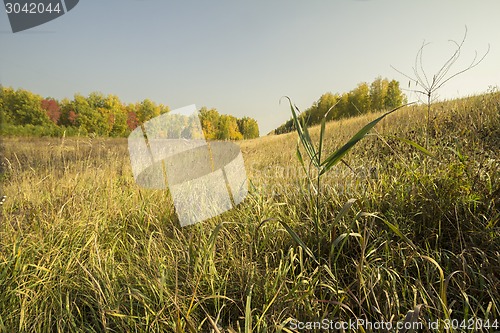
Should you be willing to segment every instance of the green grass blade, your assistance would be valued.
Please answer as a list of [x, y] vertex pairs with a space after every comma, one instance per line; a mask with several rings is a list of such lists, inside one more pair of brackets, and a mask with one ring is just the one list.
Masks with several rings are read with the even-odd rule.
[[308, 131], [307, 126], [303, 126], [298, 118], [298, 111], [297, 107], [293, 105], [291, 99], [287, 96], [285, 96], [288, 100], [290, 107], [294, 124], [300, 139], [305, 149], [313, 164], [318, 168], [319, 164], [317, 160], [317, 156], [316, 151], [313, 144]]
[[302, 155], [302, 153], [300, 151], [300, 147], [299, 142], [297, 142], [296, 149], [296, 156], [299, 161], [299, 162], [303, 168], [306, 173], [307, 173], [306, 169]]
[[461, 162], [461, 163], [465, 163], [465, 159], [463, 155], [457, 150], [451, 147], [448, 147], [448, 149], [452, 152], [458, 157]]
[[407, 237], [400, 231], [398, 226], [375, 214], [369, 213], [364, 213], [364, 216], [372, 216], [380, 220], [395, 234], [402, 239], [414, 249], [418, 249], [417, 248], [409, 238]]
[[329, 108], [328, 110], [323, 117], [321, 123], [320, 138], [318, 152], [318, 163], [320, 166], [321, 162], [321, 161], [323, 146], [324, 139], [325, 129], [327, 117], [329, 113], [340, 101], [339, 99], [339, 101]]
[[420, 255], [420, 258], [424, 259], [428, 261], [434, 265], [437, 269], [439, 273], [440, 289], [440, 295], [439, 300], [440, 302], [446, 319], [450, 319], [450, 313], [447, 304], [447, 298], [446, 294], [445, 285], [444, 272], [439, 263], [434, 259], [428, 256], [424, 255]]
[[323, 148], [324, 135], [326, 123], [326, 113], [321, 122], [320, 137], [318, 151], [318, 164], [321, 164], [321, 160], [322, 156], [321, 156]]
[[361, 234], [352, 232], [353, 233], [344, 233], [338, 236], [335, 240], [332, 245], [332, 248], [334, 248], [341, 242], [347, 240], [347, 237], [351, 236], [354, 237], [363, 238]]
[[321, 163], [321, 169], [320, 174], [324, 174], [341, 160], [344, 155], [361, 140], [362, 140], [369, 131], [378, 123], [387, 116], [392, 113], [406, 105], [403, 105], [392, 110], [384, 114], [366, 125], [357, 133], [343, 146], [332, 154]]
[[279, 220], [279, 221], [290, 235], [298, 245], [302, 247], [308, 255], [316, 261], [317, 261], [313, 253], [310, 248], [306, 245], [290, 226], [285, 222], [281, 220]]
[[417, 143], [411, 140], [404, 138], [393, 136], [386, 136], [389, 138], [401, 141], [410, 145], [424, 154], [434, 159], [438, 160], [433, 154], [428, 151], [428, 150]]
[[215, 227], [210, 236], [208, 242], [207, 250], [210, 251], [214, 248], [216, 239], [223, 225], [227, 223], [225, 222], [221, 222]]
[[333, 225], [338, 225], [341, 219], [348, 211], [357, 200], [352, 198], [345, 203], [337, 215], [336, 216]]
[[250, 288], [250, 291], [246, 298], [245, 317], [245, 333], [252, 333], [252, 314], [251, 304], [252, 292], [252, 288]]
[[304, 166], [304, 162], [303, 160], [302, 153], [300, 151], [300, 147], [299, 142], [297, 142], [296, 147], [296, 156], [298, 159], [300, 163], [300, 164]]
[[[318, 153], [317, 153], [314, 145], [310, 136], [309, 130], [307, 125], [307, 121], [302, 117], [303, 121], [302, 126], [304, 137], [310, 148], [309, 149], [308, 153], [311, 160], [314, 166], [318, 167], [320, 163], [320, 161], [318, 158]], [[300, 112], [299, 111], [297, 107], [295, 105], [295, 109], [298, 114]], [[300, 117], [298, 115], [296, 120], [300, 121]]]
[[[348, 236], [356, 234], [354, 233], [348, 233], [350, 232], [339, 235], [335, 240], [334, 240], [330, 249], [330, 257], [334, 256], [333, 255], [333, 251], [337, 248], [337, 253], [333, 261], [333, 263], [337, 263], [344, 246], [348, 239]], [[351, 198], [344, 206], [341, 210], [337, 216], [340, 215], [345, 214], [350, 206], [355, 201]], [[348, 230], [351, 230], [354, 224], [355, 224], [359, 217], [364, 216], [365, 213], [361, 212], [356, 215], [356, 216], [352, 221], [350, 227], [349, 225]], [[340, 221], [340, 217], [339, 216], [338, 221]], [[344, 211], [343, 213], [341, 212]], [[355, 233], [358, 234], [360, 233]]]

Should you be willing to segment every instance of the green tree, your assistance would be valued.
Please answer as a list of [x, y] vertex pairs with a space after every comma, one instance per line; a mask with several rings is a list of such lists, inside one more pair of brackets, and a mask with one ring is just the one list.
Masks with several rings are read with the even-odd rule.
[[107, 125], [105, 119], [96, 107], [100, 105], [104, 106], [104, 102], [97, 93], [93, 93], [87, 98], [79, 94], [75, 94], [73, 101], [71, 103], [71, 109], [76, 115], [76, 126], [80, 128], [85, 133], [92, 133], [100, 135], [106, 135], [108, 126]]
[[128, 133], [127, 118], [127, 112], [126, 107], [120, 100], [117, 96], [113, 95], [109, 95], [105, 98], [104, 105], [104, 109], [105, 111], [109, 129], [108, 134], [111, 136], [124, 136]]
[[168, 106], [161, 104], [158, 105], [159, 111], [159, 113], [162, 114], [170, 112], [170, 108]]
[[220, 117], [221, 117], [217, 110], [213, 108], [209, 109], [206, 107], [202, 107], [199, 111], [199, 116], [205, 138], [208, 140], [218, 139], [219, 125]]
[[50, 126], [51, 122], [41, 104], [43, 98], [26, 90], [20, 89], [14, 91], [10, 89], [6, 89], [3, 93], [4, 96], [2, 104], [6, 114], [6, 121], [7, 121], [14, 125], [39, 125]]
[[310, 119], [309, 124], [319, 124], [323, 118], [327, 113], [330, 110], [327, 117], [327, 120], [335, 119], [337, 114], [338, 108], [330, 109], [335, 106], [340, 98], [340, 96], [333, 94], [329, 92], [322, 95], [312, 108], [308, 111], [305, 112], [310, 114], [308, 116]]
[[370, 91], [369, 87], [367, 83], [364, 82], [359, 84], [356, 88], [349, 93], [349, 102], [353, 105], [350, 109], [349, 115], [352, 116], [369, 112], [370, 110]]
[[76, 124], [76, 120], [77, 116], [73, 106], [73, 102], [66, 98], [64, 98], [59, 102], [61, 115], [59, 119], [59, 123], [61, 126], [65, 126], [69, 127], [77, 125]]
[[217, 139], [222, 140], [229, 140], [230, 138], [230, 120], [228, 116], [226, 115], [221, 115], [217, 126], [218, 131], [217, 132]]
[[94, 133], [103, 136], [108, 136], [113, 126], [114, 121], [114, 117], [107, 104], [107, 98], [100, 92], [92, 92], [86, 99], [86, 104], [82, 101], [80, 96], [74, 100], [75, 104], [76, 112], [78, 115], [78, 119], [77, 123], [88, 133]]
[[340, 98], [339, 103], [336, 108], [337, 108], [337, 112], [336, 113], [338, 118], [342, 118], [351, 116], [350, 112], [351, 112], [352, 105], [350, 103], [350, 94], [348, 93], [343, 93]]
[[384, 103], [386, 109], [392, 109], [401, 105], [405, 103], [406, 99], [400, 88], [399, 83], [399, 82], [395, 80], [391, 80], [388, 84], [387, 93]]
[[145, 123], [147, 121], [160, 115], [160, 108], [152, 101], [148, 99], [145, 99], [138, 105], [137, 110], [137, 114], [140, 125], [141, 124]]
[[[6, 119], [7, 117], [4, 102], [6, 93], [5, 92], [6, 89], [0, 84], [0, 129], [1, 131], [2, 127], [6, 122]], [[0, 151], [2, 148], [3, 147], [0, 147]], [[1, 166], [0, 164], [0, 168], [1, 170]]]
[[218, 131], [217, 139], [222, 140], [241, 140], [243, 137], [239, 130], [237, 120], [235, 117], [228, 115], [221, 115], [219, 120]]
[[379, 76], [371, 83], [370, 88], [370, 100], [371, 108], [373, 111], [377, 110], [381, 110], [385, 109], [385, 101], [387, 94], [389, 82], [386, 78], [383, 79]]
[[13, 122], [13, 115], [11, 111], [10, 106], [11, 100], [14, 93], [13, 89], [9, 87], [4, 87], [0, 85], [0, 110], [2, 119], [2, 123], [0, 124], [7, 123], [12, 124]]
[[91, 92], [86, 99], [88, 104], [92, 109], [96, 110], [100, 108], [104, 108], [106, 105], [106, 97], [100, 92]]
[[244, 118], [237, 120], [239, 130], [242, 135], [244, 139], [251, 139], [259, 137], [259, 130], [257, 122], [253, 119], [249, 117], [242, 117]]

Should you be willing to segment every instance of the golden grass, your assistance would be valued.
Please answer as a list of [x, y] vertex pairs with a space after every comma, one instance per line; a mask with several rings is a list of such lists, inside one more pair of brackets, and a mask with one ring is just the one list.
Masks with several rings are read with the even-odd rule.
[[[0, 332], [141, 332], [294, 331], [297, 321], [367, 319], [374, 321], [402, 321], [409, 311], [418, 309], [420, 322], [444, 320], [448, 318], [493, 320], [499, 317], [499, 263], [500, 101], [499, 93], [434, 104], [429, 150], [437, 159], [430, 158], [393, 136], [402, 137], [424, 144], [425, 127], [422, 107], [408, 107], [389, 116], [345, 158], [345, 162], [327, 174], [319, 197], [321, 232], [313, 234], [314, 196], [295, 156], [297, 137], [295, 133], [240, 142], [251, 184], [249, 196], [237, 208], [217, 217], [186, 228], [179, 228], [168, 192], [140, 189], [133, 180], [125, 139], [85, 138], [47, 139], [5, 138], [3, 190], [6, 196], [0, 228]], [[326, 152], [337, 148], [377, 115], [370, 114], [327, 124]], [[307, 247], [322, 244], [314, 262], [279, 221], [290, 227]], [[311, 129], [313, 140], [318, 140], [319, 127]], [[421, 331], [433, 331], [425, 325]]]

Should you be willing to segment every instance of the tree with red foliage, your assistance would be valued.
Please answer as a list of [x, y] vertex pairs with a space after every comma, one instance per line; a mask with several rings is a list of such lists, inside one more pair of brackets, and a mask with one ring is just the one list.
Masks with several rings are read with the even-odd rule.
[[53, 99], [43, 99], [41, 102], [41, 106], [43, 110], [45, 110], [46, 113], [49, 118], [53, 123], [57, 125], [59, 121], [61, 114], [60, 107], [57, 101]]
[[127, 123], [128, 127], [130, 130], [134, 130], [139, 124], [139, 120], [137, 115], [136, 112], [132, 111], [129, 111], [128, 114]]
[[76, 123], [76, 122], [78, 115], [72, 110], [70, 110], [68, 114], [68, 121], [69, 121], [71, 125], [75, 125]]

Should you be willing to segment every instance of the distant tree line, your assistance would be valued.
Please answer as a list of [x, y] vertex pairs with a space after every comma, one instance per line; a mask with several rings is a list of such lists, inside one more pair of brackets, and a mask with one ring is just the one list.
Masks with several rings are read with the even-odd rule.
[[[75, 94], [73, 100], [65, 99], [59, 101], [53, 98], [45, 98], [26, 90], [0, 86], [0, 119], [2, 126], [1, 130], [3, 135], [59, 136], [66, 135], [92, 135], [115, 137], [124, 137], [129, 135], [131, 131], [145, 122], [157, 116], [170, 111], [169, 107], [146, 99], [140, 102], [125, 104], [115, 95], [105, 95], [99, 92], [93, 92], [86, 97], [80, 94]], [[255, 138], [259, 136], [258, 124], [254, 119], [246, 117], [240, 119], [227, 115], [220, 115], [216, 109], [208, 109], [204, 106], [199, 112], [200, 121], [207, 139], [235, 140]]]
[[257, 122], [253, 119], [248, 117], [244, 117], [240, 119], [230, 115], [220, 115], [216, 109], [210, 109], [203, 107], [199, 110], [199, 115], [206, 140], [233, 140], [250, 139], [259, 137], [259, 130]]
[[[402, 104], [406, 103], [406, 97], [401, 91], [398, 80], [389, 80], [385, 78], [377, 77], [370, 85], [365, 82], [361, 83], [354, 89], [347, 93], [339, 94], [325, 93], [309, 108], [300, 114], [308, 125], [312, 125], [319, 124], [330, 108], [335, 105], [335, 106], [327, 115], [327, 121], [336, 120], [351, 117], [370, 112], [392, 109]], [[295, 130], [292, 118], [276, 129], [273, 133], [278, 134], [288, 133]]]

